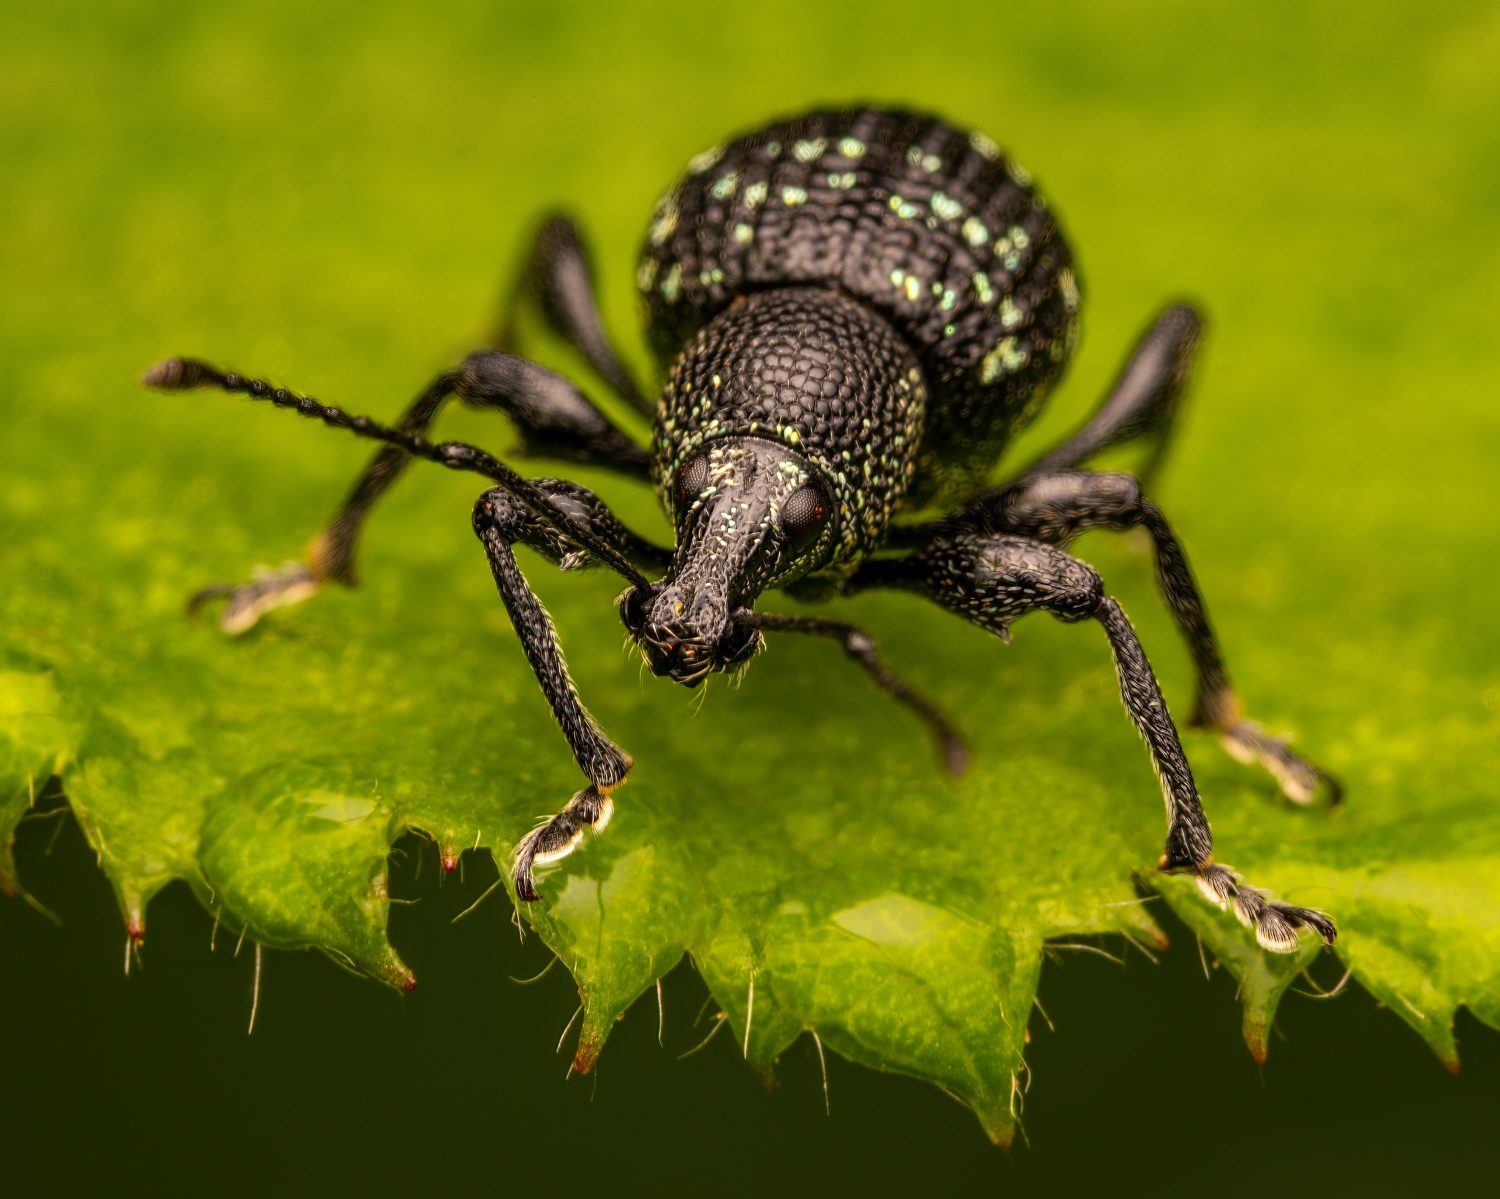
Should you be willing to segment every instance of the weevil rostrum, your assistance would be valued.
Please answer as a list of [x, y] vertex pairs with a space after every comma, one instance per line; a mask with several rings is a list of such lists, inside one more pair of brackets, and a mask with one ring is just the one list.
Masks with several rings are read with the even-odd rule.
[[[493, 344], [435, 378], [393, 427], [195, 359], [169, 359], [146, 373], [145, 383], [168, 390], [210, 386], [264, 400], [385, 443], [301, 561], [242, 586], [206, 587], [194, 601], [223, 597], [222, 628], [240, 633], [271, 608], [304, 599], [328, 583], [353, 585], [357, 538], [372, 507], [415, 456], [484, 476], [494, 484], [477, 500], [472, 520], [519, 640], [587, 783], [558, 813], [517, 844], [513, 866], [517, 894], [536, 900], [535, 867], [570, 854], [588, 829], [603, 830], [633, 760], [594, 723], [568, 675], [554, 626], [519, 570], [513, 547], [523, 544], [566, 569], [602, 564], [626, 579], [619, 615], [653, 673], [693, 688], [714, 672], [741, 671], [772, 634], [801, 634], [834, 639], [880, 688], [926, 724], [950, 773], [964, 770], [968, 751], [945, 716], [886, 666], [866, 632], [844, 622], [756, 611], [766, 590], [822, 601], [882, 587], [916, 592], [1007, 641], [1016, 618], [1039, 609], [1067, 622], [1097, 621], [1108, 637], [1126, 710], [1145, 742], [1165, 796], [1169, 830], [1160, 869], [1192, 873], [1207, 898], [1236, 912], [1268, 950], [1293, 951], [1304, 927], [1331, 943], [1336, 929], [1324, 913], [1275, 901], [1212, 859], [1211, 832], [1173, 720], [1134, 630], [1093, 569], [1066, 551], [1082, 530], [1144, 528], [1154, 545], [1159, 587], [1197, 666], [1195, 724], [1213, 729], [1234, 756], [1267, 769], [1291, 801], [1339, 792], [1330, 777], [1245, 717], [1179, 540], [1136, 476], [1086, 468], [1103, 449], [1142, 438], [1155, 464], [1170, 432], [1202, 326], [1192, 306], [1169, 306], [1153, 321], [1095, 413], [1066, 441], [997, 485], [989, 479], [1003, 451], [1035, 416], [1077, 342], [1081, 289], [1067, 241], [1027, 174], [988, 138], [923, 115], [867, 107], [784, 119], [699, 154], [655, 209], [636, 271], [651, 344], [666, 380], [653, 403], [626, 371], [598, 315], [588, 254], [575, 224], [559, 215], [544, 223]], [[450, 397], [509, 416], [525, 455], [598, 465], [657, 488], [675, 529], [675, 546], [662, 548], [628, 530], [592, 491], [557, 477], [527, 478], [472, 444], [427, 439], [432, 418]], [[511, 353], [516, 314], [530, 304], [652, 428], [650, 448], [642, 448], [564, 376]]]

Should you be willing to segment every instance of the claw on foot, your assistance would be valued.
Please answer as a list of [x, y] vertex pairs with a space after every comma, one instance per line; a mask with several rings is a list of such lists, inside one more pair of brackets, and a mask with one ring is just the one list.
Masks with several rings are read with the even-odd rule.
[[1253, 721], [1239, 719], [1230, 724], [1217, 727], [1219, 739], [1228, 753], [1237, 760], [1248, 765], [1258, 765], [1272, 775], [1284, 795], [1294, 803], [1305, 806], [1313, 803], [1321, 786], [1330, 804], [1337, 804], [1342, 798], [1342, 787], [1337, 779], [1296, 753], [1287, 741], [1270, 735]]
[[536, 902], [540, 897], [535, 887], [534, 867], [559, 861], [573, 852], [582, 841], [585, 830], [591, 827], [597, 834], [607, 826], [613, 814], [613, 802], [608, 793], [593, 784], [576, 794], [559, 813], [524, 837], [513, 850], [513, 877], [518, 897], [525, 902]]
[[1300, 945], [1299, 930], [1306, 927], [1317, 933], [1327, 945], [1331, 945], [1337, 934], [1332, 920], [1320, 910], [1297, 907], [1272, 900], [1263, 890], [1245, 884], [1230, 867], [1212, 863], [1206, 863], [1194, 868], [1195, 882], [1204, 897], [1222, 909], [1232, 909], [1242, 924], [1254, 929], [1258, 943], [1267, 950], [1280, 953], [1295, 952]]
[[191, 596], [188, 605], [189, 615], [195, 615], [209, 600], [228, 599], [218, 621], [222, 631], [230, 635], [238, 635], [253, 627], [264, 614], [273, 609], [301, 602], [315, 593], [321, 584], [319, 578], [308, 565], [298, 562], [290, 562], [275, 570], [257, 568], [252, 582], [240, 585], [217, 584], [204, 587]]

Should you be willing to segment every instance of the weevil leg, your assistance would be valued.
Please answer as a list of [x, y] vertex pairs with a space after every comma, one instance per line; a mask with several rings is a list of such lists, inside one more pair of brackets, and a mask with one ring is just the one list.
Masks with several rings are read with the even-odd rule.
[[[523, 454], [601, 466], [644, 482], [649, 476], [649, 455], [626, 436], [568, 379], [535, 363], [493, 350], [471, 355], [459, 369], [439, 374], [409, 406], [396, 427], [404, 433], [423, 436], [445, 403], [454, 396], [470, 406], [501, 411], [516, 424]], [[271, 572], [261, 572], [250, 584], [215, 584], [199, 590], [190, 601], [191, 611], [214, 599], [226, 599], [219, 623], [224, 632], [235, 635], [249, 629], [269, 610], [308, 598], [329, 581], [350, 587], [358, 582], [355, 562], [358, 538], [376, 502], [391, 488], [410, 463], [410, 454], [399, 445], [387, 445], [374, 456], [332, 518], [306, 547], [303, 559]]]
[[1064, 622], [1099, 621], [1108, 635], [1124, 705], [1148, 749], [1162, 788], [1168, 816], [1167, 846], [1158, 866], [1165, 871], [1192, 873], [1205, 895], [1222, 906], [1230, 905], [1266, 949], [1289, 953], [1298, 946], [1298, 930], [1307, 926], [1331, 943], [1336, 933], [1332, 922], [1321, 912], [1277, 902], [1212, 860], [1212, 837], [1190, 767], [1160, 688], [1131, 624], [1092, 568], [1045, 542], [955, 523], [922, 549], [906, 557], [868, 562], [855, 577], [853, 589], [874, 586], [896, 587], [920, 593], [993, 633], [1006, 638], [1011, 624], [1029, 611], [1046, 610]]
[[[588, 784], [560, 812], [522, 839], [513, 852], [513, 876], [518, 896], [529, 903], [538, 899], [533, 867], [564, 858], [576, 848], [589, 826], [600, 832], [613, 812], [612, 789], [624, 781], [632, 763], [629, 755], [606, 736], [582, 703], [567, 668], [552, 621], [520, 571], [512, 547], [522, 542], [564, 565], [588, 551], [567, 540], [553, 525], [543, 522], [504, 489], [496, 487], [479, 498], [473, 513], [474, 529], [484, 547], [498, 589], [536, 678]], [[541, 479], [536, 485], [577, 518], [581, 516], [600, 537], [619, 541], [621, 550], [631, 556], [648, 555], [652, 564], [665, 563], [671, 555], [630, 534], [594, 496], [573, 484]]]
[[932, 736], [942, 762], [948, 773], [955, 777], [962, 775], [968, 767], [969, 753], [962, 737], [939, 709], [887, 667], [879, 655], [872, 637], [856, 626], [831, 620], [772, 613], [753, 613], [746, 621], [764, 632], [790, 632], [824, 637], [839, 642], [845, 653], [865, 671], [883, 692], [912, 711], [924, 722]]
[[557, 480], [531, 481], [477, 447], [460, 442], [433, 443], [409, 431], [388, 426], [259, 379], [250, 378], [191, 359], [169, 359], [150, 369], [142, 379], [147, 385], [173, 391], [212, 387], [276, 405], [361, 437], [377, 440], [451, 469], [477, 473], [500, 485], [483, 494], [475, 507], [472, 523], [486, 550], [498, 588], [540, 684], [589, 784], [560, 813], [517, 845], [516, 889], [526, 899], [536, 899], [531, 869], [536, 862], [553, 860], [569, 852], [585, 827], [601, 828], [611, 815], [610, 790], [623, 780], [631, 765], [630, 757], [603, 734], [581, 703], [567, 671], [552, 623], [520, 572], [511, 547], [519, 541], [533, 546], [569, 570], [596, 561], [622, 575], [637, 593], [651, 586], [634, 559], [657, 565], [667, 560], [667, 552], [633, 535], [586, 489]]
[[1179, 303], [1164, 310], [1141, 337], [1117, 380], [1091, 417], [1068, 439], [1015, 476], [1024, 479], [1076, 467], [1108, 448], [1142, 436], [1152, 439], [1147, 460], [1138, 473], [1148, 479], [1154, 476], [1165, 454], [1203, 328], [1203, 317], [1191, 306]]
[[1132, 475], [1115, 472], [1064, 471], [1049, 475], [1032, 476], [978, 498], [953, 519], [996, 531], [1015, 534], [1066, 547], [1077, 534], [1091, 529], [1124, 530], [1143, 527], [1153, 540], [1159, 589], [1192, 656], [1197, 676], [1197, 697], [1190, 724], [1213, 731], [1236, 760], [1258, 764], [1273, 776], [1288, 799], [1300, 804], [1311, 803], [1321, 785], [1330, 802], [1338, 802], [1343, 790], [1336, 778], [1293, 751], [1286, 741], [1272, 736], [1248, 717], [1233, 687], [1203, 599], [1182, 546], [1162, 511], [1145, 494], [1141, 482]]
[[528, 301], [535, 304], [550, 330], [578, 351], [598, 375], [639, 413], [650, 418], [654, 409], [623, 364], [606, 331], [595, 296], [591, 258], [578, 227], [567, 215], [555, 214], [547, 218], [538, 230], [529, 256], [504, 305], [494, 344], [503, 349], [516, 349], [519, 344], [519, 315]]

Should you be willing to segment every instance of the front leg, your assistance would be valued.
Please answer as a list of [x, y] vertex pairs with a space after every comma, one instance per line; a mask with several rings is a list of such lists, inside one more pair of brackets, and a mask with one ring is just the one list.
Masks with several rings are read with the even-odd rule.
[[888, 667], [880, 656], [872, 638], [860, 628], [850, 624], [825, 619], [774, 613], [753, 613], [744, 617], [744, 622], [764, 632], [788, 632], [817, 636], [837, 641], [850, 659], [863, 668], [877, 686], [887, 695], [913, 712], [926, 726], [932, 736], [942, 764], [950, 776], [958, 779], [968, 768], [969, 753], [962, 737], [940, 709], [914, 689]]
[[[562, 859], [577, 847], [587, 827], [600, 832], [613, 813], [612, 790], [624, 781], [633, 760], [602, 731], [581, 701], [566, 666], [553, 623], [520, 571], [512, 547], [519, 541], [568, 568], [589, 564], [587, 551], [525, 507], [503, 488], [487, 491], [474, 506], [473, 526], [484, 547], [498, 589], [539, 684], [587, 782], [560, 812], [521, 840], [514, 850], [514, 880], [518, 896], [529, 903], [539, 898], [533, 879], [534, 866]], [[539, 480], [536, 484], [560, 509], [618, 548], [626, 557], [645, 565], [661, 565], [670, 555], [631, 533], [587, 489], [556, 480]]]
[[1091, 567], [1054, 547], [1027, 538], [962, 527], [955, 523], [910, 557], [869, 563], [854, 577], [856, 587], [891, 586], [919, 592], [1006, 640], [1012, 623], [1021, 616], [1040, 608], [1069, 623], [1092, 619], [1103, 625], [1111, 646], [1124, 705], [1148, 749], [1163, 792], [1168, 820], [1166, 847], [1158, 866], [1163, 870], [1192, 872], [1203, 894], [1221, 906], [1232, 905], [1240, 920], [1253, 928], [1262, 947], [1288, 953], [1298, 948], [1298, 929], [1308, 926], [1331, 944], [1336, 930], [1324, 913], [1273, 901], [1257, 888], [1243, 884], [1229, 867], [1212, 862], [1212, 837], [1190, 767], [1160, 688], [1129, 620]]

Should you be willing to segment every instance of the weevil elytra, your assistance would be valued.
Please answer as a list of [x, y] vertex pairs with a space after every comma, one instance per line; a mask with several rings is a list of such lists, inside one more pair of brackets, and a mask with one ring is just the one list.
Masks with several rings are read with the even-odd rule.
[[[871, 108], [817, 112], [775, 123], [700, 154], [658, 205], [637, 268], [651, 342], [666, 381], [652, 403], [620, 362], [596, 309], [589, 258], [575, 224], [560, 215], [545, 221], [491, 348], [438, 375], [393, 427], [194, 359], [169, 359], [147, 373], [145, 383], [170, 390], [209, 386], [262, 399], [385, 444], [300, 562], [241, 586], [206, 587], [195, 599], [226, 598], [221, 627], [239, 633], [271, 608], [305, 598], [327, 583], [353, 584], [356, 541], [368, 513], [414, 455], [490, 479], [472, 514], [503, 603], [587, 785], [514, 850], [516, 892], [535, 901], [534, 866], [561, 858], [608, 821], [632, 759], [595, 724], [570, 681], [554, 627], [518, 567], [512, 547], [522, 543], [566, 569], [603, 564], [627, 580], [619, 615], [653, 673], [693, 688], [714, 672], [742, 670], [770, 633], [831, 637], [887, 693], [926, 723], [949, 772], [963, 771], [968, 751], [942, 712], [888, 669], [865, 632], [845, 623], [755, 611], [767, 589], [821, 601], [880, 587], [915, 591], [1006, 640], [1017, 617], [1041, 609], [1066, 622], [1097, 621], [1108, 636], [1126, 709], [1145, 742], [1164, 791], [1169, 827], [1161, 869], [1191, 873], [1209, 900], [1232, 907], [1268, 950], [1292, 951], [1305, 927], [1331, 943], [1335, 927], [1324, 913], [1274, 901], [1211, 858], [1211, 833], [1176, 728], [1133, 628], [1094, 570], [1065, 551], [1081, 530], [1144, 528], [1154, 544], [1160, 590], [1197, 665], [1195, 724], [1215, 730], [1233, 755], [1266, 768], [1295, 803], [1338, 792], [1335, 781], [1244, 716], [1179, 540], [1136, 476], [1085, 468], [1102, 450], [1140, 437], [1152, 448], [1146, 476], [1166, 445], [1202, 326], [1194, 308], [1175, 304], [1155, 318], [1093, 416], [1062, 444], [996, 486], [988, 481], [1003, 451], [1035, 415], [1076, 344], [1081, 292], [1068, 243], [1026, 173], [986, 138], [926, 116]], [[511, 418], [526, 455], [598, 465], [657, 488], [675, 529], [675, 546], [662, 548], [628, 530], [591, 490], [554, 477], [528, 479], [472, 444], [428, 440], [428, 425], [453, 396]], [[649, 450], [638, 445], [564, 376], [512, 353], [517, 312], [530, 304], [653, 429]], [[922, 522], [912, 514], [935, 507], [950, 514]]]

